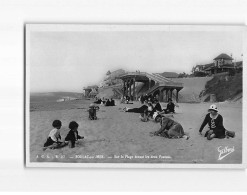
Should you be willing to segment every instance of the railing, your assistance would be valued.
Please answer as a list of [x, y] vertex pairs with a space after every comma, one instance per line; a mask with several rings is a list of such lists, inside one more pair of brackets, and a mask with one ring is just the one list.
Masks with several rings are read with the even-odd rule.
[[153, 74], [146, 73], [146, 76], [151, 79], [154, 80], [154, 81], [159, 83], [164, 82], [164, 80], [156, 77], [157, 76], [151, 75]]
[[168, 82], [174, 82], [172, 80], [165, 77], [157, 73], [153, 73], [153, 75], [157, 76], [155, 77], [159, 77], [159, 78]]

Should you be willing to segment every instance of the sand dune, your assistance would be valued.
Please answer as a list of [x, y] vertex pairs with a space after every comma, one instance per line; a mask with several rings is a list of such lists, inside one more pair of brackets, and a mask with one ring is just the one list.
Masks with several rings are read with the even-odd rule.
[[[173, 119], [181, 123], [186, 133], [190, 135], [190, 140], [178, 139], [167, 139], [160, 137], [150, 137], [148, 133], [159, 129], [160, 125], [151, 121], [142, 123], [139, 119], [139, 114], [131, 113], [126, 113], [121, 110], [126, 106], [131, 107], [138, 107], [141, 105], [138, 101], [131, 105], [121, 104], [117, 101], [117, 106], [111, 107], [105, 107], [101, 106], [100, 110], [97, 114], [99, 119], [95, 121], [88, 120], [87, 108], [92, 101], [87, 100], [73, 101], [56, 103], [52, 106], [48, 104], [37, 105], [35, 111], [30, 112], [30, 156], [31, 162], [64, 162], [87, 163], [185, 163], [241, 163], [242, 155], [242, 104], [223, 103], [217, 104], [221, 114], [223, 115], [225, 127], [236, 132], [236, 138], [230, 139], [215, 139], [208, 141], [203, 137], [198, 135], [198, 131], [209, 104], [189, 104], [181, 103]], [[59, 149], [42, 151], [42, 147], [49, 132], [52, 128], [51, 123], [56, 119], [61, 120], [63, 125], [61, 129], [62, 139], [67, 135], [69, 122], [75, 119], [79, 124], [79, 134], [86, 138], [80, 141], [73, 150], [67, 147]], [[219, 146], [226, 147], [234, 147], [235, 151], [225, 158], [220, 161], [218, 159], [219, 154], [218, 149]]]
[[199, 97], [200, 93], [205, 89], [206, 82], [212, 79], [212, 77], [194, 77], [192, 78], [173, 78], [172, 80], [183, 83], [183, 87], [184, 87], [179, 93], [179, 101], [182, 102], [201, 102], [201, 100]]

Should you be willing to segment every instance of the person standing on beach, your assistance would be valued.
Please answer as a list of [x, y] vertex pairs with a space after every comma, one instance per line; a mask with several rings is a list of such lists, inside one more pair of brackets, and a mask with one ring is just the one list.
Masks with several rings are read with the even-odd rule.
[[223, 125], [223, 117], [218, 113], [218, 109], [217, 108], [214, 104], [210, 106], [208, 110], [209, 113], [206, 115], [204, 120], [199, 130], [200, 135], [202, 135], [202, 131], [206, 124], [208, 124], [210, 130], [206, 131], [205, 136], [209, 140], [213, 139], [214, 138], [225, 138], [225, 135], [226, 131]]
[[61, 147], [62, 147], [66, 144], [65, 143], [61, 141], [60, 129], [62, 125], [61, 121], [59, 120], [54, 120], [52, 124], [52, 126], [55, 128], [51, 130], [46, 141], [44, 145], [43, 150], [46, 150], [47, 148], [54, 149]]
[[144, 102], [144, 96], [142, 94], [140, 97], [141, 104], [145, 103]]

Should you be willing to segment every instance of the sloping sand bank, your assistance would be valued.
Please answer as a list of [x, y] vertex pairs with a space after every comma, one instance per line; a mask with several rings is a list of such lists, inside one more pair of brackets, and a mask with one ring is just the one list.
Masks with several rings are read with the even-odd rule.
[[205, 89], [205, 86], [208, 81], [212, 79], [212, 77], [195, 77], [191, 78], [173, 78], [174, 81], [183, 83], [183, 88], [180, 92], [179, 90], [179, 102], [183, 102], [187, 103], [192, 102], [201, 102], [201, 100], [199, 97], [200, 93]]

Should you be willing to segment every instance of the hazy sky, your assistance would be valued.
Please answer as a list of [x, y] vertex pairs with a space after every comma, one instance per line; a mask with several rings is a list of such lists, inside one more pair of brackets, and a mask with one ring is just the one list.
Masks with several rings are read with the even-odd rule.
[[30, 92], [37, 92], [65, 91], [82, 92], [83, 87], [94, 84], [99, 84], [108, 70], [112, 71], [121, 68], [127, 71], [133, 71], [138, 70], [151, 73], [161, 73], [167, 71], [173, 71], [179, 73], [185, 72], [190, 74], [192, 67], [198, 64], [211, 63], [215, 57], [222, 53], [232, 55], [237, 61], [242, 59], [242, 34], [236, 31], [228, 32], [204, 32], [206, 31], [190, 32], [145, 31], [111, 32], [100, 31], [94, 32], [79, 32], [74, 31], [70, 32], [31, 32], [30, 37]]

